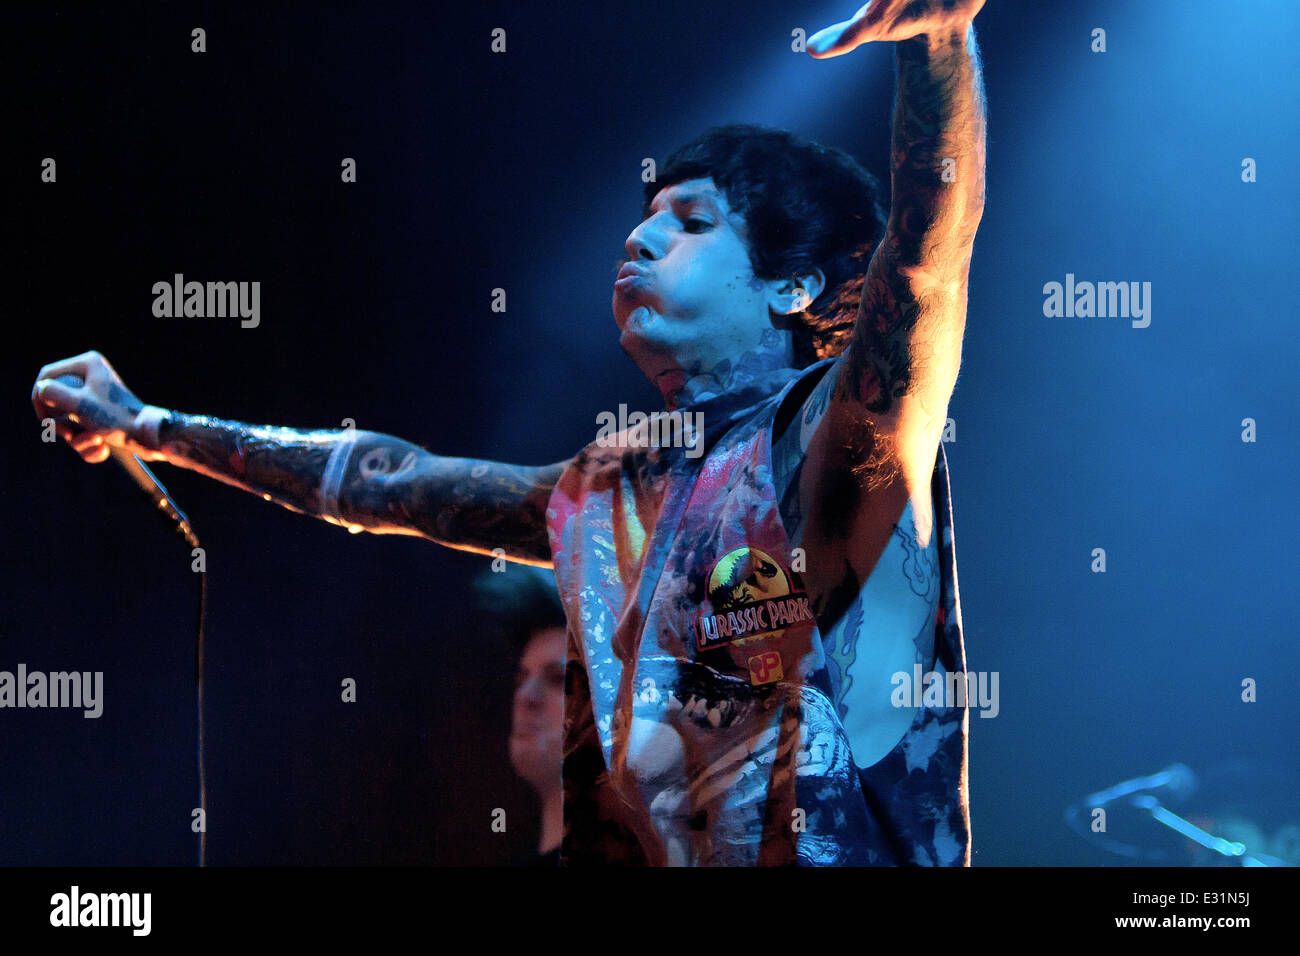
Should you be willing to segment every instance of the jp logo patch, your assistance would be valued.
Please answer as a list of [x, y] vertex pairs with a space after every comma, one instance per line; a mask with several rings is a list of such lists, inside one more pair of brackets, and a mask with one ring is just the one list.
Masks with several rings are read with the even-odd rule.
[[809, 600], [783, 565], [766, 552], [745, 545], [724, 553], [716, 562], [708, 575], [707, 588], [709, 607], [700, 611], [697, 617], [697, 647], [702, 650], [760, 639], [777, 640], [791, 627], [816, 623]]
[[775, 651], [767, 651], [759, 655], [749, 658], [748, 663], [752, 685], [760, 685], [780, 681], [785, 677], [779, 653]]

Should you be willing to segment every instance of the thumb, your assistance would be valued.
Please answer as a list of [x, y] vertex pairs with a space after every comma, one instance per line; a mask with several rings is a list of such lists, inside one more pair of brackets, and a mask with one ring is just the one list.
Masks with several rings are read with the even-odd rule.
[[815, 58], [828, 58], [848, 53], [866, 41], [863, 36], [866, 30], [865, 15], [871, 4], [867, 2], [852, 17], [829, 26], [812, 35], [806, 42], [806, 50]]

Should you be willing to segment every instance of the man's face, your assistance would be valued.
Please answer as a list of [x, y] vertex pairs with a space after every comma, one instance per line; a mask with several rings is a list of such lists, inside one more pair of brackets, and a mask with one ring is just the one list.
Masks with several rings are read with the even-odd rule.
[[732, 211], [710, 177], [684, 181], [660, 190], [652, 202], [650, 216], [632, 231], [625, 242], [628, 263], [614, 287], [613, 309], [623, 348], [661, 390], [685, 369], [707, 371], [727, 356], [735, 359], [759, 345], [765, 331], [772, 334], [768, 284], [755, 278], [748, 254], [743, 218]]
[[538, 790], [559, 786], [561, 778], [566, 642], [566, 631], [562, 626], [535, 631], [527, 644], [518, 664], [513, 702], [512, 726], [509, 744], [511, 762], [518, 775]]

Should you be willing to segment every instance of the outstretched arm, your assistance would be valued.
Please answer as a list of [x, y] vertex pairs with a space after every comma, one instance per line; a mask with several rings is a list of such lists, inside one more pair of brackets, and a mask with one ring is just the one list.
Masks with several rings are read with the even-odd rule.
[[549, 566], [551, 559], [545, 514], [550, 493], [567, 463], [530, 467], [433, 455], [417, 445], [383, 433], [352, 430], [304, 430], [244, 423], [147, 407], [128, 389], [104, 356], [94, 351], [42, 367], [31, 396], [38, 418], [53, 417], [59, 433], [90, 463], [107, 460], [110, 445], [124, 447], [148, 461], [162, 461], [195, 471], [292, 509], [360, 532], [418, 535], [461, 550], [490, 553], [499, 547], [511, 561]]
[[985, 103], [972, 19], [984, 0], [874, 0], [849, 20], [815, 34], [807, 44], [813, 57], [838, 56], [867, 41], [895, 40], [898, 84], [891, 153], [891, 210], [885, 234], [869, 265], [853, 339], [840, 363], [828, 414], [843, 425], [867, 418], [878, 435], [891, 444], [904, 470], [931, 467], [959, 370], [967, 300], [967, 280], [974, 238], [983, 210], [985, 186]]
[[302, 431], [283, 427], [261, 426], [173, 412], [159, 424], [155, 453], [164, 460], [261, 495], [284, 506], [359, 531], [420, 536], [457, 549], [487, 554], [500, 547], [507, 558], [524, 563], [549, 565], [551, 560], [545, 513], [550, 494], [566, 463], [530, 467], [480, 460], [437, 456], [408, 441], [379, 432], [341, 430]]

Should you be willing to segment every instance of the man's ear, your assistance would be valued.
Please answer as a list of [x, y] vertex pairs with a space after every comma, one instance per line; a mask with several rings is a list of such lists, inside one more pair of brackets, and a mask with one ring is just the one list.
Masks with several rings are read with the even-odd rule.
[[768, 283], [768, 304], [772, 311], [778, 315], [788, 315], [806, 310], [826, 286], [825, 273], [819, 268], [814, 268], [809, 272], [796, 278], [772, 280]]

